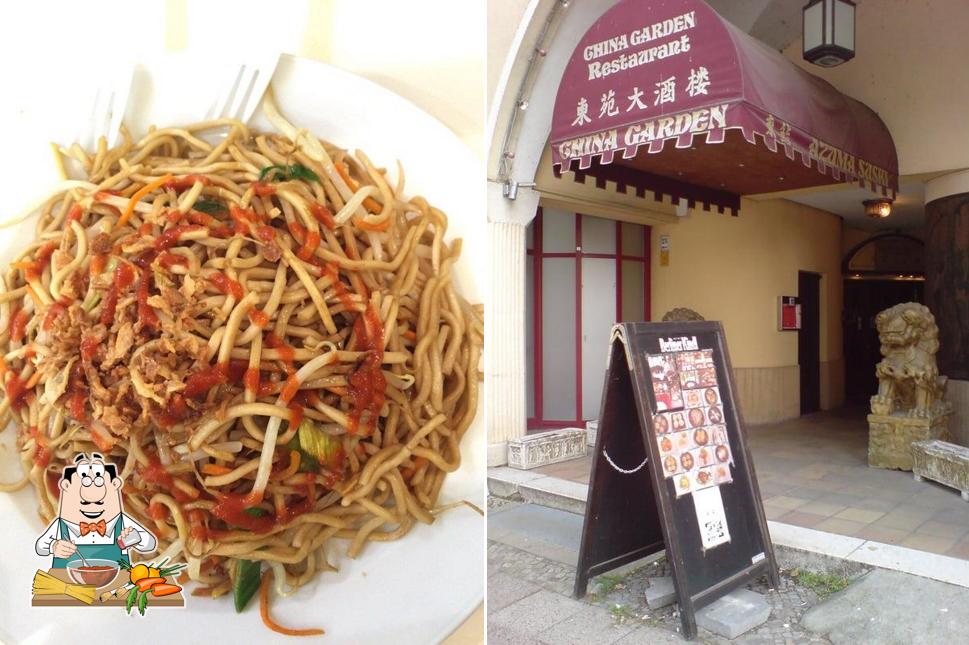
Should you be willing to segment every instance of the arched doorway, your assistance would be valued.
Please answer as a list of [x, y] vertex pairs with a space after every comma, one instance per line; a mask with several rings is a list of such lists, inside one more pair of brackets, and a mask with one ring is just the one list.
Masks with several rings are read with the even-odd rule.
[[890, 232], [873, 235], [857, 243], [846, 253], [842, 262], [842, 271], [844, 279], [844, 351], [846, 367], [845, 381], [846, 399], [853, 404], [866, 405], [870, 396], [877, 390], [877, 382], [874, 376], [874, 367], [881, 358], [879, 341], [874, 319], [879, 312], [901, 302], [923, 302], [924, 288], [924, 242], [916, 236], [904, 233]]

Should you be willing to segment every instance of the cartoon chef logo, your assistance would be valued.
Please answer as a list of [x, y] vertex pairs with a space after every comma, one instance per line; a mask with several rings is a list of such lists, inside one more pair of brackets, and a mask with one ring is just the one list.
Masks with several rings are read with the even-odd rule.
[[58, 485], [60, 490], [58, 515], [36, 542], [35, 549], [39, 556], [53, 556], [52, 569], [64, 569], [73, 561], [105, 561], [130, 565], [128, 550], [132, 548], [139, 552], [150, 553], [156, 549], [157, 539], [151, 532], [131, 517], [123, 513], [121, 490], [124, 484], [114, 464], [106, 462], [100, 453], [82, 454], [75, 456], [73, 464], [65, 469]]
[[52, 565], [48, 571], [38, 570], [33, 581], [31, 606], [77, 606], [92, 605], [122, 607], [130, 615], [137, 607], [137, 614], [144, 616], [148, 605], [167, 607], [185, 607], [185, 598], [178, 580], [187, 565], [170, 561], [166, 556], [158, 562], [139, 562], [132, 567], [129, 550], [145, 553], [155, 552], [157, 544], [155, 535], [123, 511], [122, 489], [124, 484], [115, 465], [106, 461], [100, 453], [82, 454], [75, 456], [72, 465], [65, 468], [58, 483], [59, 501], [58, 514], [35, 543], [36, 554], [44, 557], [52, 556]]

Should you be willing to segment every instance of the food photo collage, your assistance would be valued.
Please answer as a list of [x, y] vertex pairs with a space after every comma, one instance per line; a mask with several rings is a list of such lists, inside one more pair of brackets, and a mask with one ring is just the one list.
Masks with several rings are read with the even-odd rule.
[[732, 482], [731, 466], [732, 458], [712, 350], [701, 350], [647, 356], [657, 408], [653, 425], [665, 478], [672, 478], [677, 497], [709, 487]]

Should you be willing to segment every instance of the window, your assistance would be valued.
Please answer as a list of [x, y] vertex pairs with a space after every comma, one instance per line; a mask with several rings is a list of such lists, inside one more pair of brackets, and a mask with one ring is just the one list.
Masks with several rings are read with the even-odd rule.
[[527, 380], [529, 429], [583, 426], [586, 420], [598, 417], [611, 326], [618, 321], [649, 320], [649, 227], [548, 208], [541, 208], [529, 229], [527, 241]]

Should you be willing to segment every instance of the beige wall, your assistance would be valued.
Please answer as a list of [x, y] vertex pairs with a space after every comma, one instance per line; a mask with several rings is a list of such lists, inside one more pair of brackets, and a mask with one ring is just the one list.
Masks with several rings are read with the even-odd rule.
[[[842, 279], [840, 265], [843, 252], [843, 226], [841, 218], [828, 212], [780, 199], [758, 201], [743, 199], [739, 217], [693, 209], [683, 218], [676, 218], [669, 202], [656, 202], [648, 192], [645, 198], [617, 193], [611, 181], [605, 189], [596, 188], [593, 182], [575, 183], [569, 173], [558, 179], [552, 176], [550, 157], [545, 153], [536, 180], [545, 204], [607, 218], [652, 225], [652, 316], [655, 321], [674, 307], [690, 307], [708, 319], [723, 321], [745, 419], [754, 424], [799, 416], [800, 408], [797, 333], [777, 331], [777, 296], [798, 294], [798, 270], [821, 273], [821, 406], [827, 410], [844, 402], [842, 323]], [[660, 235], [670, 235], [671, 250], [669, 266], [660, 266]]]
[[[658, 225], [653, 228], [653, 312], [656, 319], [674, 306], [692, 307], [706, 318], [724, 321], [734, 367], [779, 367], [797, 364], [797, 333], [777, 331], [777, 296], [798, 294], [798, 270], [821, 273], [821, 362], [840, 359], [842, 355], [841, 328], [841, 220], [837, 216], [785, 200], [753, 201], [744, 199], [739, 217], [694, 211], [674, 225]], [[671, 236], [670, 266], [659, 266], [659, 237], [665, 233]]]
[[[842, 241], [842, 219], [829, 213], [784, 200], [755, 201], [743, 200], [739, 217], [696, 211], [672, 225], [657, 225], [653, 227], [652, 296], [653, 318], [658, 319], [673, 307], [690, 307], [706, 318], [723, 322], [736, 377], [737, 390], [747, 422], [761, 423], [799, 416], [800, 410], [797, 333], [777, 331], [777, 296], [798, 294], [798, 270], [821, 273], [821, 405], [827, 410], [844, 402], [842, 326], [842, 280], [840, 268]], [[660, 266], [660, 235], [670, 235], [670, 266]]]
[[529, 2], [528, 0], [487, 0], [487, 110], [491, 109], [508, 53], [525, 12]]
[[867, 0], [857, 4], [855, 59], [837, 67], [826, 69], [808, 63], [802, 59], [802, 44], [799, 38], [783, 52], [787, 57], [810, 72], [830, 82], [842, 92], [866, 104], [879, 114], [890, 130], [898, 153], [900, 173], [904, 175], [969, 167], [969, 146], [953, 143], [953, 134], [967, 132], [963, 106], [969, 105], [969, 42], [965, 29], [969, 22], [969, 3], [964, 0], [876, 0]]

